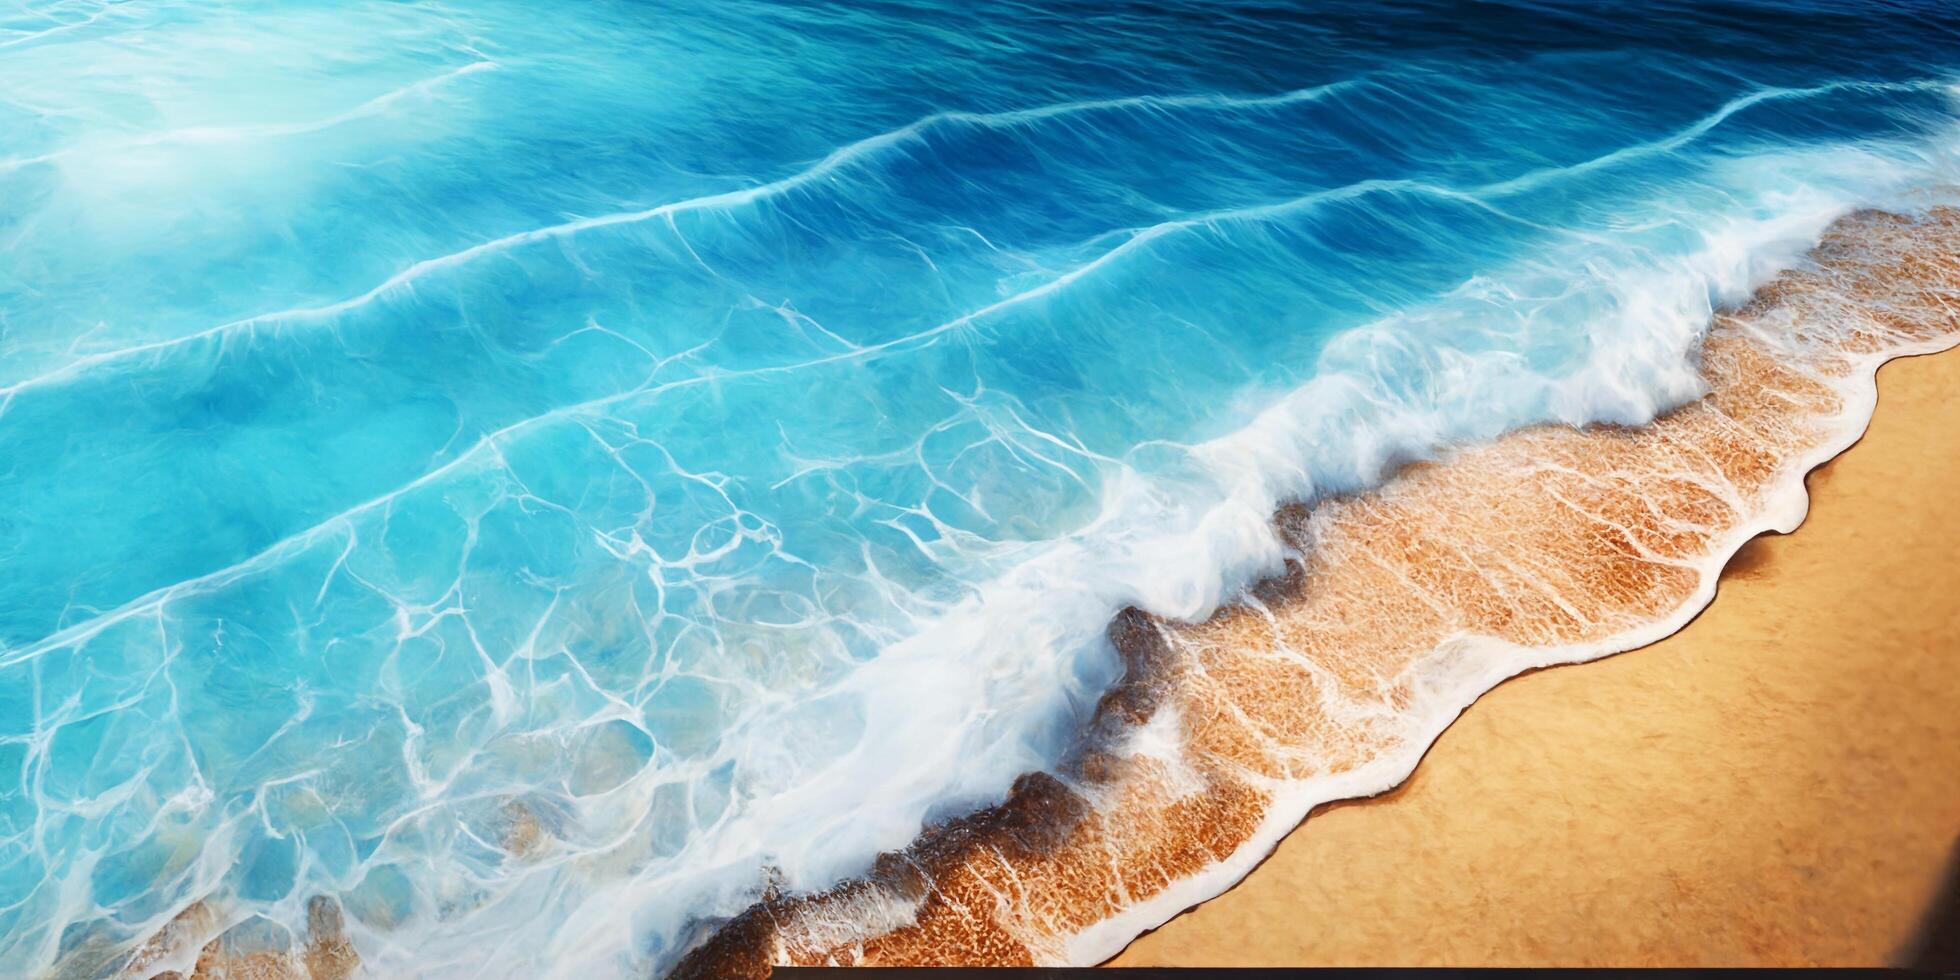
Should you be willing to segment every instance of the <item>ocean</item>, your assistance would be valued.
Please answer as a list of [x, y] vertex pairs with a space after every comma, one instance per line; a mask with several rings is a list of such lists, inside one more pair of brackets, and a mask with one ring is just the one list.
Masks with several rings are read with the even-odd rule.
[[[880, 854], [1005, 798], [1019, 776], [1064, 767], [1126, 668], [1111, 621], [1203, 622], [1304, 553], [1274, 514], [1373, 490], [1403, 467], [1534, 424], [1642, 426], [1710, 390], [1700, 351], [1712, 318], [1806, 258], [1831, 223], [1866, 207], [1914, 214], [1950, 200], [1960, 173], [1960, 11], [1945, 3], [1588, 3], [976, 2], [51, 2], [0, 7], [0, 974], [94, 978], [188, 968], [207, 939], [236, 955], [301, 956], [325, 932], [376, 977], [620, 977], [659, 974], [756, 901], [860, 881]], [[864, 902], [838, 935], [903, 926], [904, 903]], [[1175, 744], [1162, 713], [1138, 737]]]

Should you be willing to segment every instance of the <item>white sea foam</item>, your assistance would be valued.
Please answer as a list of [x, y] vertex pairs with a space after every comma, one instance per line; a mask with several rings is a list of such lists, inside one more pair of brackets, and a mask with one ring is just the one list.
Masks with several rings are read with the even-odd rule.
[[[1758, 190], [1757, 207], [1730, 214], [1672, 215], [1691, 226], [1702, 246], [1673, 258], [1633, 250], [1604, 261], [1582, 237], [1516, 268], [1470, 282], [1446, 301], [1346, 335], [1327, 349], [1312, 382], [1279, 398], [1238, 431], [1198, 445], [1166, 447], [1179, 465], [1127, 470], [1109, 486], [1099, 518], [1070, 536], [1041, 547], [945, 615], [857, 670], [838, 691], [862, 705], [863, 729], [855, 747], [703, 835], [689, 865], [741, 868], [755, 841], [770, 841], [767, 860], [792, 890], [814, 890], [861, 869], [873, 854], [905, 845], [942, 801], [995, 799], [1015, 776], [1046, 761], [1019, 738], [1070, 709], [1064, 697], [1079, 690], [1077, 658], [1104, 659], [1101, 629], [1126, 604], [1180, 621], [1205, 618], [1245, 583], [1278, 571], [1286, 550], [1271, 521], [1281, 503], [1372, 486], [1397, 464], [1528, 421], [1643, 423], [1703, 391], [1689, 353], [1717, 307], [1741, 300], [1776, 271], [1797, 263], [1831, 221], [1859, 205], [1910, 207], [1945, 161], [1937, 156], [1911, 160], [1843, 151], [1733, 161], [1725, 182]], [[1535, 653], [1528, 659], [1471, 644], [1437, 654], [1415, 718], [1410, 752], [1288, 794], [1257, 841], [1225, 864], [1080, 937], [1066, 958], [1081, 964], [1112, 954], [1132, 935], [1239, 877], [1316, 802], [1379, 791], [1401, 779], [1425, 745], [1476, 695], [1520, 668], [1602, 655], [1665, 635], [1692, 614], [1686, 611], [1669, 622], [1600, 647]], [[1577, 370], [1539, 375], [1509, 349], [1417, 356], [1413, 336], [1462, 326], [1458, 318], [1506, 315], [1528, 320], [1542, 311], [1525, 303], [1499, 315], [1490, 295], [1513, 301], [1532, 282], [1561, 282], [1592, 294], [1567, 327], [1592, 339]], [[569, 975], [591, 964], [570, 944], [551, 950]], [[1799, 485], [1772, 520], [1786, 528], [1802, 515]], [[1844, 443], [1854, 438], [1869, 410], [1869, 393], [1847, 417]]]
[[1507, 679], [1534, 669], [1589, 661], [1646, 646], [1681, 630], [1714, 600], [1724, 566], [1749, 540], [1763, 533], [1791, 533], [1805, 520], [1809, 501], [1804, 476], [1854, 445], [1863, 436], [1877, 404], [1877, 369], [1895, 358], [1946, 351], [1960, 345], [1960, 337], [1950, 335], [1919, 343], [1856, 356], [1851, 371], [1832, 385], [1842, 399], [1842, 409], [1828, 435], [1811, 452], [1790, 460], [1770, 482], [1771, 494], [1755, 520], [1731, 528], [1694, 567], [1699, 577], [1694, 593], [1665, 617], [1595, 643], [1525, 647], [1482, 636], [1458, 637], [1418, 663], [1414, 680], [1418, 696], [1398, 718], [1398, 747], [1346, 772], [1272, 785], [1276, 795], [1252, 836], [1230, 856], [1071, 936], [1051, 965], [1093, 965], [1113, 957], [1138, 936], [1165, 923], [1184, 910], [1225, 891], [1245, 877], [1319, 804], [1380, 794], [1407, 779], [1433, 742], [1479, 697]]

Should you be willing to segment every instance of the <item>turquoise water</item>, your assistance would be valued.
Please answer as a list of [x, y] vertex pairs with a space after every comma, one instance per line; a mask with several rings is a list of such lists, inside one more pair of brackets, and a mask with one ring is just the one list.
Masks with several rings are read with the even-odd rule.
[[1199, 617], [1281, 558], [1266, 519], [1279, 502], [1368, 485], [1396, 462], [1532, 421], [1641, 421], [1698, 393], [1688, 354], [1709, 313], [1799, 257], [1828, 220], [1858, 205], [1919, 206], [1952, 179], [1959, 33], [1938, 5], [1656, 8], [1599, 19], [1577, 6], [1186, 4], [193, 3], [133, 1], [0, 7], [0, 973], [96, 976], [193, 899], [298, 931], [309, 896], [336, 896], [375, 976], [639, 975], [670, 962], [697, 922], [738, 911], [766, 887], [821, 888], [909, 840], [925, 819], [985, 803], [1062, 751], [1117, 668], [1101, 631], [1123, 605]]

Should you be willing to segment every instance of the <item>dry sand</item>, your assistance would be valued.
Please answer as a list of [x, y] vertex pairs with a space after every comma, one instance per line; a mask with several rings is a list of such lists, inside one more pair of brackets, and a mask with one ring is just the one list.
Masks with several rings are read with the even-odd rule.
[[1652, 646], [1596, 662], [1535, 672], [1506, 682], [1474, 704], [1435, 745], [1407, 783], [1381, 797], [1321, 807], [1240, 885], [1137, 940], [1110, 965], [1884, 965], [1909, 961], [1941, 896], [1942, 883], [1960, 868], [1960, 524], [1952, 513], [1960, 491], [1960, 352], [1895, 360], [1880, 371], [1880, 404], [1864, 440], [1810, 477], [1811, 514], [1796, 534], [1755, 540], [1731, 563], [1712, 606], [1683, 631]]

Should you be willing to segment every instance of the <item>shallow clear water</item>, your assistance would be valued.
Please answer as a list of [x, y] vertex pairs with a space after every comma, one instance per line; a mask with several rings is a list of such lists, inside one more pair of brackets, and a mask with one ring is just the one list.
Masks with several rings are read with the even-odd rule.
[[767, 884], [818, 889], [1055, 758], [1117, 668], [1101, 631], [1122, 605], [1197, 617], [1279, 559], [1266, 519], [1279, 501], [1364, 486], [1397, 461], [1536, 420], [1640, 422], [1698, 392], [1687, 355], [1712, 306], [1739, 299], [1853, 206], [1916, 206], [1952, 178], [1959, 33], [1942, 4], [1658, 7], [1599, 19], [1580, 6], [1185, 4], [130, 3], [0, 8], [0, 887], [0, 972], [96, 975], [193, 899], [299, 929], [308, 896], [336, 895], [376, 975], [636, 975], [669, 963], [696, 921], [739, 911]]

